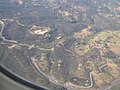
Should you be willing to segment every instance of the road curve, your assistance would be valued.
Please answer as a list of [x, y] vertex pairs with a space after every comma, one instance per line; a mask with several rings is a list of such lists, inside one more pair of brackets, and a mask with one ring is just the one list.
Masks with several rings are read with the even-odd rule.
[[[66, 88], [71, 88], [69, 87], [73, 88], [77, 88], [82, 89], [80, 88], [86, 89], [91, 88], [93, 85], [93, 80], [92, 76], [93, 72], [90, 72], [89, 76], [90, 78], [90, 83], [92, 83], [88, 86], [87, 87], [75, 85], [71, 83], [66, 82], [65, 84], [58, 83], [60, 82], [58, 81], [52, 77], [46, 74], [40, 70], [39, 66], [35, 61], [33, 57], [32, 59], [28, 56], [27, 56], [31, 65], [36, 72], [40, 75], [42, 74], [43, 76], [49, 79], [49, 81], [50, 81], [55, 84], [58, 85], [60, 85]], [[13, 40], [8, 40], [4, 38], [6, 37], [3, 37], [3, 31], [5, 26], [3, 22], [3, 21], [0, 20], [0, 23], [2, 27], [1, 26], [0, 37], [3, 41], [8, 42], [6, 43], [2, 43], [4, 42], [0, 43], [1, 44], [6, 44], [10, 43], [15, 44], [19, 44], [17, 45], [24, 46], [31, 47], [31, 45], [18, 43], [17, 41]], [[32, 47], [40, 50], [51, 51], [55, 48], [53, 46], [51, 49], [47, 49], [35, 47]], [[107, 65], [108, 61], [105, 61], [107, 62], [103, 65], [99, 67], [100, 74], [101, 72], [102, 74], [102, 70], [101, 69], [105, 67]], [[73, 52], [69, 50], [64, 47], [63, 43], [58, 43], [61, 44], [63, 46], [64, 50], [74, 55], [74, 53]], [[116, 81], [114, 81], [111, 85], [111, 86], [115, 85]]]

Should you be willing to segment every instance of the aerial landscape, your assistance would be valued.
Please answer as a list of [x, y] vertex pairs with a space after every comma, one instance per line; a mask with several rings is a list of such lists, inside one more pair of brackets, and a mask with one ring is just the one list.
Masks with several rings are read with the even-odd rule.
[[0, 0], [0, 65], [4, 66], [21, 77], [22, 77], [36, 84], [44, 87], [50, 90], [120, 90], [120, 0]]

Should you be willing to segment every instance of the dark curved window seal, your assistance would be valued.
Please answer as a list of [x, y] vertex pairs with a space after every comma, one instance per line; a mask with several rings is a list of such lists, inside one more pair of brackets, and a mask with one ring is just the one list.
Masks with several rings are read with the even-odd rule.
[[35, 84], [20, 77], [10, 71], [2, 65], [0, 65], [0, 72], [2, 73], [13, 80], [19, 83], [20, 84], [24, 85], [33, 89], [38, 90], [48, 90]]

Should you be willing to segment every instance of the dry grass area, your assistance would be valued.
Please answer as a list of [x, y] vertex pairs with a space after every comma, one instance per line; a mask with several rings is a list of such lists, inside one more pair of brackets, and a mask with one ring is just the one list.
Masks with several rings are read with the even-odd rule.
[[117, 78], [120, 74], [120, 69], [117, 64], [116, 64], [111, 60], [109, 60], [107, 64], [108, 70], [111, 75], [115, 78]]
[[[105, 32], [101, 32], [96, 35], [95, 36], [95, 37], [91, 39], [88, 43], [88, 44], [83, 46], [81, 50], [81, 45], [74, 48], [76, 53], [79, 55], [81, 55], [82, 52], [82, 56], [83, 55], [88, 52], [91, 48], [96, 47], [94, 48], [99, 48], [100, 51], [103, 56], [104, 54], [104, 53], [108, 51], [108, 48], [105, 47], [104, 44], [107, 44], [107, 47], [109, 47], [109, 49], [115, 53], [120, 56], [120, 31], [103, 31]], [[82, 37], [82, 33], [84, 37], [85, 36], [89, 35], [89, 33], [83, 34], [83, 32], [79, 33], [77, 33], [76, 32], [75, 37]], [[86, 30], [83, 31], [86, 32]]]
[[87, 48], [86, 50], [84, 45], [80, 45], [76, 47], [75, 46], [74, 50], [76, 54], [81, 55], [85, 55], [83, 54], [87, 53], [88, 49]]
[[[107, 47], [110, 47], [110, 50], [119, 55], [120, 55], [120, 31], [104, 31], [106, 32], [102, 32], [97, 35], [91, 40], [89, 41], [89, 45], [92, 46], [94, 46], [100, 48], [101, 52], [103, 52], [103, 53], [107, 51], [108, 50], [104, 47], [104, 43], [105, 43], [109, 46]], [[100, 42], [100, 44], [95, 43], [97, 42]]]
[[112, 51], [118, 55], [120, 56], [120, 46], [114, 46], [116, 45], [110, 47], [111, 51]]
[[100, 74], [93, 73], [93, 78], [95, 82], [95, 83], [98, 87], [104, 84], [104, 81], [102, 79], [102, 75]]
[[113, 78], [112, 76], [107, 73], [103, 73], [102, 76], [102, 78], [105, 84], [110, 84], [112, 82]]
[[77, 68], [75, 72], [74, 73], [75, 76], [78, 77], [83, 77], [84, 75], [84, 70], [81, 66], [81, 68]]
[[114, 32], [113, 35], [114, 35], [112, 39], [111, 37], [109, 40], [110, 42], [109, 46], [111, 51], [112, 51], [118, 55], [120, 56], [120, 31], [118, 32]]
[[97, 72], [93, 71], [93, 78], [95, 82], [98, 87], [104, 84], [110, 84], [113, 80], [113, 79], [118, 77], [120, 74], [120, 68], [116, 65], [118, 64], [115, 64], [112, 60], [108, 60], [107, 66], [106, 67], [108, 72], [96, 73]]
[[119, 13], [120, 11], [120, 6], [114, 9], [117, 10]]
[[86, 67], [93, 71], [96, 71], [96, 69], [95, 65], [93, 61], [87, 61], [86, 63]]
[[42, 71], [48, 74], [50, 73], [48, 66], [48, 63], [45, 56], [45, 55], [44, 51], [42, 54], [41, 52], [41, 58], [42, 59], [38, 60], [35, 61], [39, 67]]
[[84, 38], [88, 36], [92, 35], [92, 32], [88, 31], [93, 27], [89, 26], [86, 28], [85, 28], [78, 32], [75, 32], [74, 35], [75, 38]]
[[[110, 50], [119, 56], [120, 56], [120, 32], [119, 30], [117, 31], [107, 31], [101, 32], [97, 34], [89, 41], [88, 41], [87, 45], [79, 45], [76, 47], [75, 48], [75, 52], [79, 55], [83, 55], [87, 53], [91, 48], [98, 48], [100, 50], [101, 54], [102, 55], [103, 55]], [[93, 74], [93, 78], [95, 82], [98, 87], [105, 84], [110, 84], [114, 78], [117, 78], [120, 74], [120, 69], [117, 64], [115, 64], [112, 60], [108, 60], [107, 67], [106, 65], [107, 69], [108, 72], [97, 73], [97, 70], [100, 68], [98, 67], [104, 64], [100, 63], [95, 63], [92, 61], [87, 61], [86, 63], [86, 67], [92, 70]], [[73, 34], [76, 36], [74, 37], [80, 38], [84, 38], [88, 36], [89, 34], [90, 36], [90, 34], [87, 29], [83, 29], [83, 31]], [[105, 45], [106, 43], [107, 47]], [[103, 63], [105, 63], [104, 61]]]
[[98, 86], [98, 87], [105, 84], [110, 84], [113, 79], [113, 77], [106, 73], [99, 74], [95, 73], [93, 73], [93, 78], [95, 82], [96, 86]]

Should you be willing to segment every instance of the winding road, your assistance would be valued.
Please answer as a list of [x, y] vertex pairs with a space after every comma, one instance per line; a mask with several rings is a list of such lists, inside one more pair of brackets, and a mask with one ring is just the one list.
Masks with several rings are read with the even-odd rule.
[[[93, 75], [92, 77], [93, 72], [90, 72], [89, 76], [90, 78], [90, 85], [85, 87], [83, 86], [78, 86], [71, 83], [65, 82], [67, 83], [63, 84], [59, 83], [59, 81], [55, 79], [55, 78], [50, 76], [46, 74], [41, 70], [40, 69], [38, 64], [37, 64], [35, 59], [34, 58], [30, 58], [28, 55], [27, 58], [28, 58], [31, 65], [34, 70], [40, 75], [42, 74], [42, 75], [48, 79], [50, 79], [48, 80], [57, 85], [59, 85], [69, 89], [70, 88], [77, 88], [81, 89], [82, 88], [87, 89], [92, 87], [93, 85], [93, 77], [92, 79]], [[31, 45], [19, 43], [17, 41], [13, 40], [9, 40], [5, 39], [5, 37], [3, 35], [3, 31], [5, 26], [3, 22], [3, 21], [0, 20], [1, 27], [0, 36], [1, 39], [7, 43], [5, 43], [1, 42], [0, 44], [8, 44], [9, 43], [18, 45], [23, 46], [27, 46], [29, 48], [35, 48], [40, 50], [51, 51], [55, 48], [53, 46], [51, 49], [39, 48]], [[64, 47], [63, 43], [58, 43], [61, 44], [63, 46], [64, 50], [74, 55], [74, 53], [73, 52], [69, 50]], [[100, 73], [102, 73], [102, 70], [101, 69], [105, 67], [107, 65], [107, 61], [106, 60], [106, 64], [105, 64], [100, 67], [99, 68]], [[117, 82], [114, 82], [110, 85], [112, 86]], [[18, 20], [17, 23], [19, 23]]]
[[1, 39], [7, 42], [16, 43], [18, 42], [14, 40], [8, 40], [4, 38], [6, 37], [3, 37], [3, 31], [5, 26], [3, 22], [3, 21], [0, 20], [0, 24], [3, 26], [1, 26], [0, 37]]

